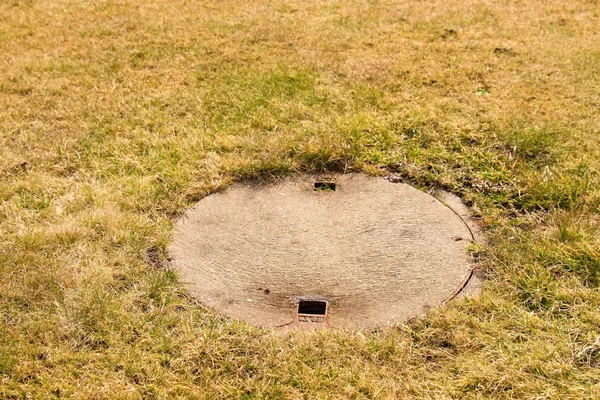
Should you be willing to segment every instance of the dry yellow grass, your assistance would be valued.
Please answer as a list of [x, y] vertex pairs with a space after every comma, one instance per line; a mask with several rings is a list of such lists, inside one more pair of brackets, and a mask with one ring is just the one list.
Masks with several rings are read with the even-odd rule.
[[[600, 6], [597, 1], [361, 1], [33, 0], [7, 0], [0, 5], [0, 398], [527, 398], [600, 398], [600, 234], [600, 145]], [[326, 332], [283, 336], [225, 319], [193, 302], [164, 264], [173, 219], [196, 200], [239, 179], [324, 169], [400, 173], [422, 186], [443, 185], [473, 204], [488, 232], [489, 244], [480, 250], [480, 266], [488, 281], [480, 298], [456, 302], [407, 325], [371, 332]]]

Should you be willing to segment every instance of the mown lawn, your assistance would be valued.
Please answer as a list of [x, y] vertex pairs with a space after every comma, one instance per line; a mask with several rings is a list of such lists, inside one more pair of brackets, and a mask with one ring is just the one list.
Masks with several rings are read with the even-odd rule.
[[[576, 399], [600, 398], [600, 3], [596, 0], [551, 1], [317, 0], [313, 1], [119, 0], [5, 0], [0, 2], [0, 398], [210, 398], [368, 399], [373, 398], [471, 398]], [[486, 281], [481, 297], [457, 301], [409, 323], [372, 332], [329, 332], [281, 334], [229, 320], [195, 303], [168, 267], [166, 249], [176, 217], [205, 195], [225, 188], [235, 180], [323, 170], [400, 174], [424, 189], [439, 185], [461, 196], [476, 212], [489, 240], [477, 250], [478, 266]]]

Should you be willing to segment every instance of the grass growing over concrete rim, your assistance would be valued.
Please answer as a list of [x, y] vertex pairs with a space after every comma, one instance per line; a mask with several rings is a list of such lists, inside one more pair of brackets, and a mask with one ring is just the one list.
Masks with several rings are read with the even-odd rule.
[[[526, 398], [600, 398], [600, 213], [600, 112], [600, 9], [597, 1], [462, 2], [418, 1], [255, 1], [251, 2], [176, 0], [11, 0], [0, 3], [0, 398]], [[489, 243], [477, 250], [480, 268], [487, 280], [481, 297], [453, 302], [409, 323], [373, 332], [276, 334], [222, 318], [194, 303], [165, 264], [173, 220], [197, 200], [240, 179], [333, 169], [378, 174], [393, 170], [423, 187], [444, 186], [470, 203], [488, 232]]]

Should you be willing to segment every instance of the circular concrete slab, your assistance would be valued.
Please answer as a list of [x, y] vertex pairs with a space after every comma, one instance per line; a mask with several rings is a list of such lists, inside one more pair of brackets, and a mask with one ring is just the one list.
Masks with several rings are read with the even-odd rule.
[[[335, 190], [314, 190], [315, 176], [306, 175], [271, 184], [237, 183], [224, 192], [205, 197], [177, 222], [173, 242], [168, 250], [181, 279], [201, 302], [235, 318], [264, 326], [312, 326], [326, 325], [337, 328], [352, 327], [362, 328], [393, 324], [419, 314], [451, 297], [470, 275], [471, 267], [467, 259], [466, 247], [472, 242], [472, 233], [460, 214], [435, 198], [406, 184], [359, 174], [337, 175]], [[299, 301], [309, 315], [297, 316]], [[318, 302], [326, 302], [326, 311], [321, 310]]]

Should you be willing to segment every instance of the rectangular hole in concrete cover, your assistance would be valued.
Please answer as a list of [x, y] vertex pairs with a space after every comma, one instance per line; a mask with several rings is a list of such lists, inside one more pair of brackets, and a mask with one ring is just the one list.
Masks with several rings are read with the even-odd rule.
[[310, 300], [312, 301], [304, 300], [300, 300], [298, 307], [298, 314], [311, 315], [318, 315], [325, 316], [327, 309], [327, 301], [318, 301]]
[[314, 186], [314, 190], [321, 191], [335, 191], [336, 189], [336, 182], [335, 178], [318, 178], [314, 183], [313, 188]]

